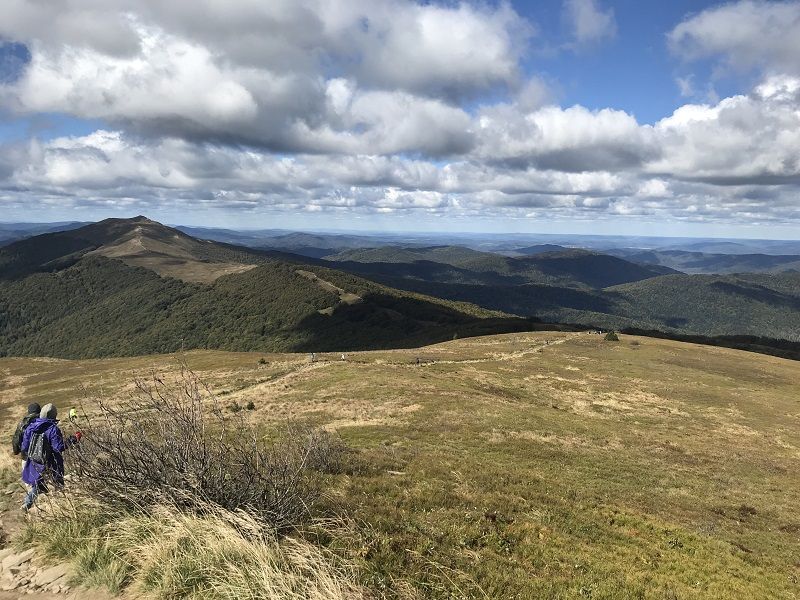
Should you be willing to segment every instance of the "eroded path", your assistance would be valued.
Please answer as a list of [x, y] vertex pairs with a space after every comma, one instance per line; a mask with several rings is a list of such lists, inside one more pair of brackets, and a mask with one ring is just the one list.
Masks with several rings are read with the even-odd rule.
[[[20, 550], [12, 546], [11, 541], [24, 525], [24, 518], [20, 510], [13, 508], [0, 513], [0, 600], [16, 600], [20, 598], [35, 600], [110, 600], [111, 596], [101, 591], [90, 590], [74, 586], [72, 567], [68, 563], [54, 564], [45, 562], [32, 549]], [[6, 487], [3, 495], [19, 496], [23, 491], [20, 485], [14, 484]]]

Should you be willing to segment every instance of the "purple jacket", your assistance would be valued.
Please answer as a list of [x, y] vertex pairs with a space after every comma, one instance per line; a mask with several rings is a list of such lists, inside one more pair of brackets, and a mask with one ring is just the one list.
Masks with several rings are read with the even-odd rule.
[[47, 419], [37, 418], [25, 429], [21, 446], [23, 452], [27, 453], [30, 445], [32, 434], [37, 433], [43, 433], [50, 448], [46, 465], [40, 465], [27, 458], [22, 475], [22, 479], [27, 485], [35, 486], [42, 483], [45, 473], [49, 470], [53, 480], [58, 485], [63, 485], [64, 471], [63, 453], [68, 447], [59, 428], [55, 419]]

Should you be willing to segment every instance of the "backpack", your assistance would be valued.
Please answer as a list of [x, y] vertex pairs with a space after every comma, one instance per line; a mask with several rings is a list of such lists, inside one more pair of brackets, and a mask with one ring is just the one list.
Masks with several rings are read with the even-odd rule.
[[43, 432], [38, 434], [38, 432], [31, 435], [31, 437], [27, 454], [29, 460], [40, 465], [46, 465], [50, 452], [49, 443]]
[[14, 433], [12, 440], [12, 450], [14, 455], [23, 454], [23, 459], [25, 454], [21, 452], [21, 447], [24, 434], [25, 431], [30, 424], [38, 415], [34, 414], [28, 414], [22, 419]]

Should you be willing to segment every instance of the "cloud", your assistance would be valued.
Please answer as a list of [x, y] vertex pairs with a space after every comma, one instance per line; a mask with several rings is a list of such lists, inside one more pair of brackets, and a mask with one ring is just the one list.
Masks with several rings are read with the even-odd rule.
[[658, 151], [649, 128], [640, 126], [632, 116], [624, 112], [610, 109], [591, 111], [581, 106], [575, 106], [565, 109], [555, 106], [546, 106], [531, 112], [522, 112], [511, 106], [485, 108], [479, 119], [479, 132], [480, 144], [475, 153], [483, 160], [521, 166], [534, 166], [544, 169], [573, 172], [607, 170], [621, 170], [637, 167]]
[[[560, 218], [586, 218], [586, 214], [700, 221], [797, 221], [800, 217], [796, 196], [800, 183], [800, 78], [769, 77], [748, 94], [727, 98], [715, 104], [687, 104], [653, 126], [641, 125], [627, 112], [547, 105], [525, 110], [512, 103], [487, 106], [472, 117], [462, 111], [453, 113], [452, 132], [470, 132], [462, 141], [450, 146], [451, 158], [441, 162], [391, 151], [392, 147], [402, 147], [407, 134], [420, 141], [420, 132], [442, 126], [452, 108], [432, 100], [429, 116], [418, 106], [404, 104], [397, 93], [359, 91], [350, 80], [331, 80], [325, 94], [326, 111], [332, 112], [329, 144], [343, 146], [335, 152], [276, 154], [268, 150], [171, 137], [149, 138], [118, 130], [99, 130], [87, 136], [71, 136], [0, 147], [0, 202], [9, 209], [28, 198], [37, 198], [37, 204], [136, 208], [141, 213], [166, 205], [238, 211], [349, 211], [360, 214], [420, 211], [428, 214], [458, 216], [547, 214]], [[360, 134], [351, 133], [360, 121], [372, 123]], [[373, 143], [383, 154], [356, 151]], [[442, 143], [435, 134], [429, 144]]]
[[722, 185], [800, 183], [800, 78], [784, 76], [769, 78], [749, 94], [727, 98], [714, 105], [684, 105], [654, 127], [662, 152], [661, 158], [647, 165], [647, 171], [667, 174], [680, 179], [702, 181]]
[[675, 27], [668, 35], [669, 46], [675, 54], [687, 60], [718, 58], [725, 66], [737, 70], [758, 68], [770, 73], [800, 74], [800, 2], [762, 1], [744, 0], [710, 8], [689, 17]]
[[693, 76], [691, 74], [686, 77], [676, 77], [675, 81], [678, 86], [680, 93], [681, 97], [691, 97], [695, 95], [693, 80]]
[[614, 38], [617, 30], [616, 20], [613, 9], [603, 10], [598, 4], [596, 0], [564, 0], [564, 16], [570, 28], [574, 42], [580, 45], [590, 44]]
[[86, 119], [100, 119], [143, 135], [180, 137], [190, 140], [256, 146], [279, 152], [410, 153], [441, 155], [465, 151], [471, 146], [470, 122], [458, 102], [499, 87], [518, 87], [519, 60], [530, 32], [527, 23], [506, 4], [493, 8], [463, 3], [451, 5], [419, 4], [406, 0], [307, 0], [303, 2], [246, 2], [232, 3], [176, 1], [132, 3], [123, 0], [83, 3], [66, 0], [47, 9], [56, 12], [45, 17], [43, 5], [23, 3], [0, 24], [0, 35], [14, 36], [28, 45], [32, 57], [20, 76], [0, 87], [0, 105], [19, 114], [63, 113]]
[[[531, 153], [527, 164], [506, 160], [486, 160], [486, 140], [479, 134], [474, 150], [444, 164], [407, 156], [299, 154], [285, 157], [265, 151], [169, 138], [155, 141], [109, 130], [1, 148], [0, 202], [9, 208], [31, 196], [45, 203], [77, 206], [120, 207], [141, 212], [171, 206], [240, 211], [348, 211], [353, 214], [418, 212], [435, 215], [523, 217], [531, 212], [556, 218], [587, 218], [587, 214], [706, 221], [733, 220], [786, 221], [800, 218], [796, 199], [798, 168], [796, 148], [800, 146], [790, 112], [800, 83], [789, 81], [767, 81], [747, 96], [731, 97], [716, 105], [688, 105], [652, 127], [642, 126], [625, 113], [548, 106], [520, 116], [535, 134], [530, 144], [517, 147], [515, 157]], [[613, 146], [637, 158], [621, 167], [613, 160], [600, 158]], [[345, 111], [347, 97], [339, 88], [335, 105]], [[543, 165], [541, 161], [570, 156], [566, 164]], [[747, 134], [752, 138], [743, 154], [739, 148]], [[571, 168], [581, 160], [582, 170]]]
[[[230, 4], [213, 0], [61, 0], [53, 4], [10, 0], [12, 9], [0, 23], [0, 36], [13, 40], [13, 76], [0, 78], [0, 108], [20, 116], [65, 114], [104, 123], [94, 133], [0, 144], [0, 207], [68, 206], [94, 214], [92, 207], [118, 207], [145, 212], [164, 206], [239, 211], [401, 213], [440, 216], [549, 216], [561, 218], [638, 217], [698, 220], [800, 220], [796, 198], [800, 187], [800, 75], [792, 58], [796, 41], [789, 33], [796, 4], [742, 2], [713, 8], [686, 19], [668, 36], [675, 52], [689, 59], [715, 57], [731, 67], [764, 69], [760, 83], [747, 93], [702, 102], [694, 92], [702, 87], [689, 77], [677, 82], [693, 100], [653, 125], [639, 123], [631, 113], [613, 108], [558, 107], [552, 89], [559, 84], [525, 72], [525, 50], [536, 30], [507, 4], [397, 0], [241, 0]], [[614, 37], [616, 26], [613, 12], [592, 1], [570, 0], [564, 5], [575, 48]], [[735, 27], [731, 15], [755, 16]]]

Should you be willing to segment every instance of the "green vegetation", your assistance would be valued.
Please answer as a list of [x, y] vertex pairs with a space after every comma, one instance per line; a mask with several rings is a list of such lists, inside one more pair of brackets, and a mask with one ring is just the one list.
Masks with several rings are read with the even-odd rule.
[[450, 283], [436, 270], [429, 280], [406, 276], [393, 270], [384, 270], [385, 275], [365, 275], [392, 287], [452, 300], [473, 303], [486, 308], [513, 314], [534, 316], [547, 322], [576, 323], [616, 329], [633, 328], [671, 333], [716, 336], [746, 335], [798, 341], [800, 326], [800, 273], [727, 275], [723, 276], [699, 275], [666, 275], [602, 289], [530, 284], [498, 286], [482, 282]]
[[667, 266], [685, 273], [711, 274], [768, 273], [800, 272], [800, 256], [796, 255], [745, 254], [721, 254], [675, 250], [649, 250], [645, 251], [627, 250], [611, 251], [611, 253], [624, 259], [643, 264]]
[[399, 278], [408, 278], [450, 284], [470, 284], [504, 286], [534, 284], [576, 288], [600, 288], [654, 277], [675, 271], [664, 267], [632, 263], [612, 256], [574, 249], [543, 253], [531, 256], [511, 257], [451, 246], [424, 248], [407, 248], [389, 247], [348, 251], [327, 258], [342, 264], [337, 265], [346, 270], [367, 276], [374, 275]]
[[212, 348], [239, 351], [323, 351], [407, 347], [474, 335], [546, 328], [542, 322], [571, 324], [560, 329], [584, 326], [659, 332], [673, 335], [756, 336], [768, 342], [736, 345], [775, 352], [776, 340], [800, 341], [800, 274], [697, 276], [674, 274], [664, 267], [634, 264], [616, 257], [579, 250], [561, 250], [514, 258], [452, 246], [417, 248], [390, 247], [344, 251], [333, 262], [200, 240], [141, 217], [129, 220], [111, 219], [76, 229], [29, 238], [0, 249], [0, 355], [79, 357], [130, 355], [195, 348]]
[[[341, 350], [406, 346], [452, 338], [454, 331], [461, 336], [536, 328], [534, 324], [521, 319], [511, 319], [477, 307], [400, 292], [336, 271], [306, 266], [324, 279], [361, 297], [363, 301], [352, 304], [340, 302], [338, 295], [297, 274], [296, 265], [272, 260], [243, 273], [219, 278], [209, 286], [160, 277], [151, 271], [98, 256], [84, 258], [71, 267], [57, 273], [38, 273], [17, 281], [0, 282], [0, 355], [41, 355], [63, 357], [95, 357], [146, 354], [197, 348], [214, 348], [240, 351]], [[319, 312], [331, 308], [330, 315]]]
[[639, 323], [660, 323], [662, 328], [680, 332], [700, 333], [706, 335], [748, 335], [800, 341], [800, 273], [779, 274], [703, 275], [669, 275], [650, 281], [643, 281], [610, 288], [606, 292], [617, 295], [627, 304], [626, 316]]

